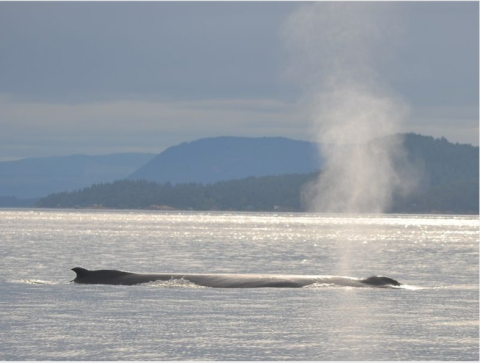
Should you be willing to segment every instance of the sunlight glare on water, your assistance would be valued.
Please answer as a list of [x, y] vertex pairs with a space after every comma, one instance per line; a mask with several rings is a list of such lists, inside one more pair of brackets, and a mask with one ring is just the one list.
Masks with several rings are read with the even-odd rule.
[[[56, 210], [0, 210], [1, 293], [0, 328], [0, 360], [121, 360], [433, 360], [478, 360], [478, 216], [368, 215], [341, 215], [270, 213], [175, 212]], [[389, 276], [405, 284], [399, 289], [353, 288], [320, 285], [302, 289], [222, 289], [202, 288], [184, 281], [172, 281], [134, 286], [80, 285], [69, 283], [75, 275], [70, 269], [76, 266], [92, 269], [115, 269], [143, 273], [167, 272], [344, 275], [358, 278], [379, 275]]]

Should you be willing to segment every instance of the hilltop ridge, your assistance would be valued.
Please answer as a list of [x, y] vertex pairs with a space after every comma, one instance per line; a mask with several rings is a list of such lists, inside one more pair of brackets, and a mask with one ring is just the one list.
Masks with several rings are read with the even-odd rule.
[[127, 178], [131, 180], [145, 180], [160, 183], [168, 182], [175, 183], [213, 183], [221, 181], [245, 178], [287, 174], [297, 174], [310, 173], [320, 169], [321, 165], [315, 143], [279, 137], [262, 137], [258, 138], [222, 136], [224, 137], [206, 138], [182, 143], [167, 149], [155, 157]]
[[[111, 183], [98, 184], [74, 192], [53, 194], [39, 201], [36, 206], [55, 208], [90, 208], [153, 209], [267, 211], [305, 211], [305, 205], [302, 199], [302, 189], [305, 184], [316, 178], [321, 171], [308, 173], [288, 173], [282, 175], [254, 176], [211, 183], [194, 182], [176, 183], [166, 182], [160, 183], [144, 180], [122, 180]], [[417, 190], [409, 196], [396, 195], [393, 204], [387, 212], [394, 213], [453, 213], [478, 214], [479, 198], [479, 148], [470, 145], [454, 144], [443, 138], [438, 139], [414, 134], [405, 134], [404, 143], [409, 160], [421, 171], [422, 178]], [[177, 167], [188, 169], [179, 159]]]

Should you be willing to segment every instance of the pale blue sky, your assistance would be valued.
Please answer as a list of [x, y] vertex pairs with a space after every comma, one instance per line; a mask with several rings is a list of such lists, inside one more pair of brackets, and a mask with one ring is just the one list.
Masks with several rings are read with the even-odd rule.
[[[285, 75], [289, 57], [282, 34], [282, 28], [289, 15], [303, 3], [297, 2], [50, 2], [0, 2], [0, 160], [32, 156], [67, 155], [76, 153], [97, 154], [132, 151], [160, 152], [167, 147], [184, 141], [213, 136], [282, 136], [311, 141], [308, 123], [300, 106], [304, 90]], [[478, 144], [479, 30], [479, 2], [404, 2], [398, 7], [403, 30], [401, 40], [388, 62], [379, 65], [378, 73], [410, 104], [411, 114], [404, 130], [445, 137], [452, 141]]]

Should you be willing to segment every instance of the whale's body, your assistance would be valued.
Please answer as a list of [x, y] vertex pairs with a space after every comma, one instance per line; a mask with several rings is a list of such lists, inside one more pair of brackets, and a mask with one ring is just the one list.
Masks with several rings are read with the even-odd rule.
[[159, 281], [181, 280], [188, 281], [196, 285], [207, 287], [220, 288], [262, 288], [266, 287], [283, 288], [296, 288], [303, 287], [314, 284], [325, 284], [341, 286], [362, 287], [392, 287], [402, 285], [397, 281], [388, 277], [378, 276], [373, 276], [366, 279], [360, 279], [349, 277], [321, 276], [309, 275], [277, 275], [255, 274], [211, 274], [171, 273], [149, 274], [140, 274], [114, 270], [95, 270], [90, 271], [83, 268], [77, 267], [72, 269], [77, 275], [73, 282], [87, 284], [130, 285]]

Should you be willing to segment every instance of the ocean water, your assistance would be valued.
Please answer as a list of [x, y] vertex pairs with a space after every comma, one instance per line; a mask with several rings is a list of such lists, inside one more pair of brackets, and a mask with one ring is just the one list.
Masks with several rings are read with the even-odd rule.
[[[479, 360], [479, 216], [435, 215], [344, 215], [269, 213], [226, 213], [63, 210], [0, 210], [0, 360]], [[81, 285], [69, 282], [76, 276], [70, 269], [77, 266], [92, 269], [118, 269], [131, 272], [254, 273], [328, 275], [363, 277], [383, 274], [408, 285], [402, 289], [363, 288], [320, 286], [295, 289], [219, 289], [199, 287], [183, 281], [145, 284], [134, 286]]]

